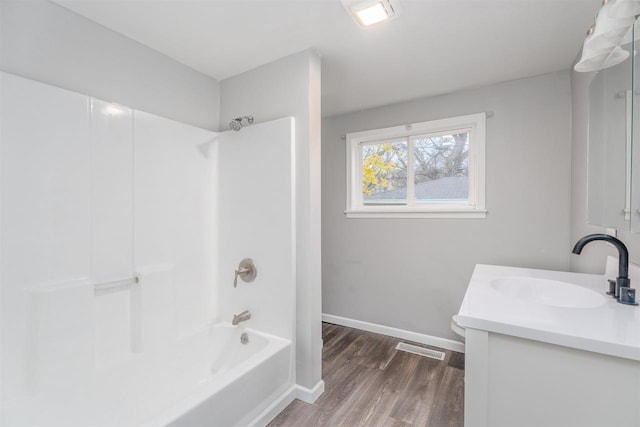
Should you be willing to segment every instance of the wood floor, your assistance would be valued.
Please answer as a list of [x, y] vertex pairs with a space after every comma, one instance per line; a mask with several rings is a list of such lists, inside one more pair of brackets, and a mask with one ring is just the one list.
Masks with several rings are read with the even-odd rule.
[[461, 427], [463, 423], [464, 358], [462, 354], [440, 349], [446, 353], [444, 361], [395, 350], [399, 339], [336, 325], [323, 323], [323, 378], [325, 382], [325, 393], [312, 405], [296, 400], [272, 421], [268, 427], [315, 426], [368, 426], [402, 427], [415, 426], [442, 426]]

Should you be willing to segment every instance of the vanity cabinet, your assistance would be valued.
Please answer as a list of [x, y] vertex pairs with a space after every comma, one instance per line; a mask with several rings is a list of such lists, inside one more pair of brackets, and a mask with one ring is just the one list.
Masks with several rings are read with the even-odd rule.
[[640, 426], [640, 361], [611, 356], [483, 330], [466, 329], [465, 362], [465, 427], [514, 427], [518, 426], [599, 427]]
[[[457, 324], [465, 329], [465, 427], [640, 427], [640, 308], [621, 304], [604, 294], [607, 287], [607, 277], [615, 276], [618, 261], [610, 256], [605, 275], [598, 275], [486, 265], [476, 266], [456, 320]], [[640, 268], [630, 265], [629, 272], [634, 281], [640, 281]]]

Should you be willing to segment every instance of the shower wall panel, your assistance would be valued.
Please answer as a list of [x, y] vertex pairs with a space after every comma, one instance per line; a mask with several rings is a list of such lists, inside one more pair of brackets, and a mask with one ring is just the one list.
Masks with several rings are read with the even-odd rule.
[[[169, 347], [174, 340], [189, 333], [205, 322], [217, 319], [214, 300], [215, 244], [214, 180], [215, 133], [22, 78], [4, 72], [0, 74], [1, 91], [0, 200], [1, 381], [2, 401], [71, 388], [88, 380], [95, 373], [126, 361], [140, 352]], [[138, 276], [140, 283], [99, 290], [93, 285]]]
[[[91, 98], [91, 136], [90, 140], [91, 190], [91, 259], [90, 283], [100, 283], [129, 278], [133, 276], [133, 160], [133, 110]], [[131, 305], [132, 291], [129, 287], [107, 291], [99, 292], [92, 299], [94, 310], [94, 359], [97, 366], [105, 368], [110, 364], [130, 357], [133, 352], [132, 344], [134, 339], [132, 328], [133, 315]]]
[[50, 386], [74, 375], [66, 366], [72, 361], [75, 368], [87, 368], [92, 360], [92, 329], [89, 299], [81, 303], [82, 298], [90, 296], [85, 285], [90, 275], [91, 258], [89, 249], [91, 245], [90, 198], [91, 189], [90, 152], [89, 98], [3, 73], [0, 77], [1, 85], [1, 222], [1, 276], [2, 400], [7, 399]]
[[126, 107], [114, 105], [97, 99], [91, 99], [91, 179], [92, 187], [91, 196], [92, 242], [91, 279], [96, 283], [128, 277], [133, 273], [133, 190], [134, 158], [133, 121], [134, 111]]
[[[285, 118], [243, 127], [239, 132], [230, 131], [219, 134], [218, 180], [219, 234], [219, 300], [226, 302], [221, 309], [223, 320], [230, 321], [234, 315], [248, 309], [253, 315], [247, 326], [281, 337], [293, 340], [295, 311], [295, 160], [294, 146], [295, 124], [294, 118]], [[242, 258], [252, 258], [256, 264], [258, 273], [255, 282], [246, 283], [239, 279], [237, 287], [233, 288], [234, 272]]]
[[141, 277], [141, 307], [143, 343], [145, 350], [162, 346], [190, 333], [207, 321], [215, 320], [217, 316], [214, 299], [215, 241], [214, 181], [215, 133], [145, 113], [135, 111], [135, 269]]

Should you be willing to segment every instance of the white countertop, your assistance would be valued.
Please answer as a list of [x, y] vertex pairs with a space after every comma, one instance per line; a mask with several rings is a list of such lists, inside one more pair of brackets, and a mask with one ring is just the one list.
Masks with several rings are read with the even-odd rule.
[[[605, 276], [597, 275], [478, 264], [475, 268], [456, 320], [460, 326], [524, 338], [640, 361], [640, 307], [620, 304], [614, 299], [605, 295], [606, 299], [602, 305], [594, 308], [565, 308], [546, 305], [529, 300], [514, 298], [498, 291], [491, 286], [491, 280], [504, 277], [528, 277], [568, 282], [603, 294], [609, 288]], [[632, 278], [632, 287], [640, 289], [640, 283]]]

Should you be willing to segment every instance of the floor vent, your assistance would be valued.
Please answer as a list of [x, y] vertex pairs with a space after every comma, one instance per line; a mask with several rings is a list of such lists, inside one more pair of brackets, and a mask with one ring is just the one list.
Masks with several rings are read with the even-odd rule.
[[403, 351], [423, 356], [439, 360], [444, 360], [445, 356], [444, 352], [439, 351], [417, 346], [401, 342], [397, 344], [396, 349], [397, 350]]

